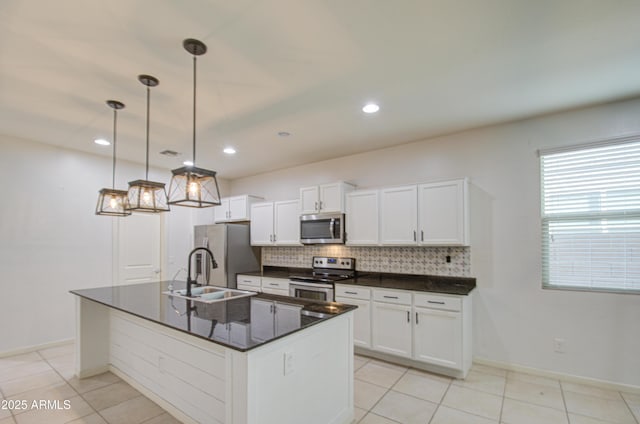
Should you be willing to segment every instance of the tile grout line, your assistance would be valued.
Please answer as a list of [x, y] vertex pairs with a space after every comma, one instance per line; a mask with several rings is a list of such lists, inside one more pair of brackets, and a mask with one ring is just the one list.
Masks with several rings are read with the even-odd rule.
[[[379, 415], [372, 411], [377, 405], [391, 390], [394, 385], [408, 372], [409, 368], [407, 368], [397, 380], [388, 388], [385, 389], [387, 389], [385, 393], [371, 406], [363, 418], [363, 419], [370, 413], [377, 415]], [[388, 419], [397, 423], [398, 421], [391, 419], [387, 417], [383, 416], [384, 418]], [[385, 388], [383, 387], [373, 383], [369, 383], [375, 385], [378, 387]], [[365, 382], [367, 382], [363, 380], [359, 380]]]
[[[110, 423], [107, 419], [84, 398], [83, 394], [78, 391], [73, 385], [69, 384], [69, 380], [63, 377], [58, 370], [50, 364], [48, 360], [39, 352], [41, 351], [35, 351], [62, 379], [65, 383], [69, 385], [74, 392], [86, 403], [93, 412], [88, 414], [81, 417], [74, 418], [72, 421], [78, 419], [86, 417], [94, 413], [101, 417], [105, 422]], [[95, 389], [95, 390], [110, 386], [117, 383], [110, 383], [106, 385]], [[91, 390], [84, 393], [87, 393], [94, 390]]]
[[508, 378], [508, 373], [507, 373], [504, 378], [504, 386], [502, 391], [500, 412], [498, 418], [498, 424], [502, 423], [502, 417], [504, 409], [504, 405], [506, 397], [505, 398]]
[[635, 413], [634, 413], [626, 399], [623, 395], [622, 392], [618, 391], [618, 393], [621, 397], [627, 408], [636, 422], [636, 423], [640, 424], [640, 418], [636, 417]]
[[562, 398], [565, 411], [565, 414], [567, 419], [567, 423], [568, 423], [572, 422], [570, 420], [569, 413], [565, 397], [565, 390], [564, 388], [561, 380], [559, 380], [560, 389], [561, 395]]
[[453, 384], [454, 379], [451, 379], [446, 389], [437, 405], [435, 410], [428, 423], [426, 424], [430, 424], [433, 420], [437, 413], [440, 407], [450, 388]]

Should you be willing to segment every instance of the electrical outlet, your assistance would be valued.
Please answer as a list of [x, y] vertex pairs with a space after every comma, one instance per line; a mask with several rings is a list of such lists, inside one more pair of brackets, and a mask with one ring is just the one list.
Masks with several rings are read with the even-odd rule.
[[294, 370], [294, 357], [292, 352], [285, 352], [284, 355], [284, 375], [286, 375], [291, 374]]
[[565, 353], [565, 348], [566, 340], [562, 338], [555, 338], [553, 339], [554, 347], [554, 351], [557, 353]]

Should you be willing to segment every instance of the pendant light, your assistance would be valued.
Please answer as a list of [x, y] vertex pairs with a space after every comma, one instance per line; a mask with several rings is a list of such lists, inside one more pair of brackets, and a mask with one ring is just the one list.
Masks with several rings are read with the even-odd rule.
[[115, 183], [116, 157], [116, 141], [117, 119], [117, 111], [125, 107], [124, 103], [114, 100], [107, 100], [106, 104], [113, 109], [113, 137], [112, 141], [113, 145], [112, 172], [112, 188], [104, 188], [100, 190], [95, 215], [112, 216], [126, 216], [131, 215], [131, 211], [127, 210], [129, 205], [128, 200], [127, 191], [123, 190], [115, 190]]
[[146, 130], [146, 167], [145, 180], [137, 180], [129, 182], [128, 196], [129, 204], [129, 208], [131, 211], [155, 213], [169, 211], [168, 201], [164, 183], [148, 181], [149, 163], [149, 126], [150, 104], [150, 88], [158, 85], [159, 81], [155, 77], [148, 75], [139, 75], [138, 80], [147, 87]]
[[183, 46], [187, 52], [193, 55], [193, 135], [192, 140], [193, 148], [192, 165], [179, 168], [172, 170], [173, 175], [171, 180], [169, 192], [169, 204], [174, 205], [201, 208], [221, 205], [219, 189], [216, 177], [216, 172], [214, 171], [196, 167], [196, 66], [197, 56], [205, 54], [207, 50], [206, 45], [199, 40], [191, 39], [187, 39], [183, 41]]

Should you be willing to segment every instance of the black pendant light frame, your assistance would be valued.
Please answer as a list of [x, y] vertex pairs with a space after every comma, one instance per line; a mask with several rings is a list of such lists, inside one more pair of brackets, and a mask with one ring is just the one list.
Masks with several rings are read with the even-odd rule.
[[107, 100], [106, 104], [113, 109], [113, 113], [112, 166], [112, 188], [104, 188], [100, 190], [95, 214], [102, 216], [128, 216], [132, 213], [128, 208], [128, 195], [126, 190], [119, 190], [115, 189], [116, 155], [117, 129], [117, 112], [126, 106], [121, 102], [116, 100]]
[[[201, 41], [194, 39], [184, 39], [183, 46], [186, 51], [193, 55], [193, 118], [192, 147], [193, 151], [192, 162], [192, 166], [186, 166], [172, 170], [172, 178], [170, 188], [170, 199], [168, 203], [172, 205], [184, 206], [198, 208], [217, 206], [221, 204], [220, 194], [215, 171], [200, 168], [196, 166], [196, 94], [197, 80], [196, 69], [197, 57], [206, 53], [207, 49], [206, 45]], [[195, 190], [190, 188], [195, 185]]]
[[146, 157], [145, 180], [137, 180], [129, 182], [128, 199], [129, 197], [129, 210], [139, 212], [145, 212], [156, 213], [169, 211], [168, 199], [164, 183], [156, 182], [148, 180], [149, 166], [149, 139], [150, 117], [150, 88], [158, 85], [160, 80], [150, 75], [139, 75], [138, 79], [146, 88]]

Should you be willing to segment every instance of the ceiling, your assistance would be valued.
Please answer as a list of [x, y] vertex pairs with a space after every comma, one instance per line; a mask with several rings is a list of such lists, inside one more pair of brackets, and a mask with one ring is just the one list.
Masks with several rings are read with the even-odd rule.
[[[192, 56], [181, 47], [184, 38], [198, 38], [208, 45], [208, 53], [198, 58], [197, 166], [217, 170], [221, 177], [231, 179], [379, 148], [472, 128], [592, 104], [640, 95], [640, 1], [583, 0], [346, 0], [116, 0], [102, 1], [68, 0], [46, 1], [2, 0], [0, 7], [0, 133], [107, 156], [112, 150], [92, 143], [96, 137], [112, 138], [112, 112], [104, 100], [117, 98], [128, 106], [119, 113], [118, 158], [145, 163], [145, 87], [136, 80], [140, 73], [155, 75], [161, 83], [151, 91], [151, 165], [174, 169], [191, 157], [192, 117]], [[361, 109], [367, 101], [376, 101], [382, 109], [375, 115], [365, 115]], [[182, 154], [172, 159], [157, 154], [167, 148]], [[235, 146], [236, 156], [224, 155], [223, 147]], [[290, 137], [278, 137], [280, 130], [291, 133]]]

